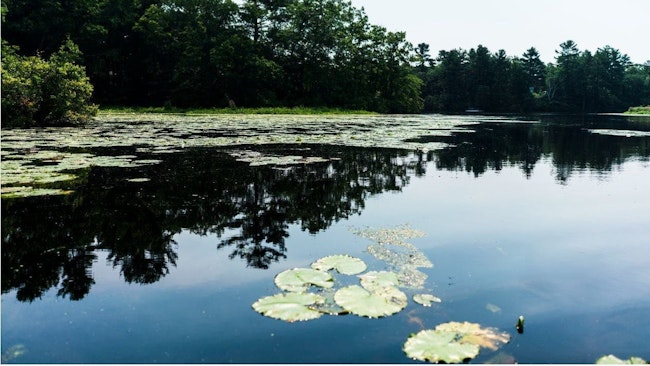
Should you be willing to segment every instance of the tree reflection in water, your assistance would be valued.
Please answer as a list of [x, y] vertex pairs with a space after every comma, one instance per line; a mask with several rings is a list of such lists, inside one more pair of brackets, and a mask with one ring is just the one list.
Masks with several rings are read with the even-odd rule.
[[[424, 154], [381, 149], [314, 146], [308, 147], [272, 146], [263, 148], [265, 152], [320, 156], [333, 159], [329, 162], [283, 167], [254, 167], [235, 161], [219, 150], [201, 149], [169, 155], [162, 164], [143, 168], [91, 168], [86, 171], [86, 183], [71, 195], [2, 200], [2, 293], [15, 290], [20, 301], [33, 301], [55, 287], [58, 295], [73, 300], [83, 299], [95, 282], [90, 271], [98, 250], [108, 252], [108, 262], [120, 270], [125, 282], [145, 284], [153, 283], [165, 276], [177, 262], [174, 236], [184, 230], [200, 235], [212, 235], [219, 238], [218, 250], [230, 250], [229, 259], [242, 258], [252, 267], [265, 269], [287, 256], [286, 241], [289, 225], [299, 224], [304, 231], [316, 233], [339, 221], [361, 212], [368, 196], [387, 191], [399, 191], [409, 183], [410, 176], [425, 175], [427, 162], [433, 161], [437, 169], [466, 171], [478, 176], [489, 170], [499, 170], [507, 165], [519, 167], [526, 176], [530, 177], [536, 164], [546, 156], [555, 167], [557, 182], [565, 184], [574, 171], [584, 169], [606, 172], [630, 158], [647, 159], [650, 154], [650, 137], [630, 138], [591, 134], [582, 125], [487, 123], [473, 126], [474, 133], [456, 133], [448, 137], [422, 138], [452, 143], [449, 148]], [[141, 176], [151, 177], [150, 182], [134, 183], [126, 179]]]
[[[58, 287], [57, 295], [77, 301], [88, 294], [94, 282], [90, 269], [98, 251], [108, 251], [108, 260], [129, 283], [150, 284], [163, 278], [177, 262], [174, 236], [184, 230], [201, 235], [216, 235], [221, 239], [216, 248], [232, 250], [228, 257], [245, 259], [249, 266], [264, 269], [286, 256], [286, 240], [290, 224], [299, 223], [304, 230], [314, 233], [327, 228], [335, 222], [361, 212], [367, 196], [389, 190], [399, 190], [407, 184], [411, 175], [424, 172], [423, 162], [417, 155], [376, 149], [346, 149], [316, 148], [319, 154], [335, 158], [331, 162], [278, 168], [270, 167], [251, 167], [244, 163], [236, 162], [219, 152], [202, 149], [171, 156], [162, 164], [145, 168], [129, 169], [92, 168], [87, 171], [87, 183], [68, 196], [37, 197], [26, 199], [2, 200], [2, 293], [17, 289], [17, 298], [22, 301], [34, 301], [49, 289]], [[135, 174], [144, 174], [152, 178], [150, 182], [136, 184], [125, 180]]]

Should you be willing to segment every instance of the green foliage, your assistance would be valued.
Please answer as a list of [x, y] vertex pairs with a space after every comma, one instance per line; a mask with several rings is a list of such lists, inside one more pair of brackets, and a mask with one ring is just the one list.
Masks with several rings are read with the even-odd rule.
[[624, 113], [631, 114], [650, 114], [650, 105], [648, 106], [631, 107]]
[[415, 67], [416, 73], [424, 80], [423, 95], [426, 111], [462, 112], [468, 109], [475, 109], [487, 112], [525, 112], [529, 110], [584, 113], [591, 112], [621, 112], [632, 105], [642, 105], [650, 102], [650, 65], [632, 65], [628, 56], [609, 46], [598, 49], [594, 54], [579, 50], [575, 42], [567, 41], [561, 44], [554, 64], [544, 65], [534, 47], [527, 50], [521, 58], [509, 57], [501, 50], [493, 54], [481, 45], [468, 51], [462, 50], [440, 51], [436, 65], [428, 68], [421, 65]]
[[90, 103], [93, 88], [85, 74], [84, 68], [76, 64], [81, 56], [79, 49], [72, 41], [68, 40], [47, 61], [37, 56], [19, 56], [17, 47], [13, 47], [3, 41], [2, 50], [2, 118], [4, 126], [25, 127], [40, 125], [79, 124], [85, 122], [96, 113], [97, 108]]
[[131, 105], [172, 106], [180, 108], [295, 107], [319, 108], [402, 113], [416, 113], [422, 110], [421, 81], [413, 75], [409, 63], [413, 55], [413, 47], [406, 41], [405, 34], [370, 24], [363, 10], [356, 9], [349, 2], [336, 0], [248, 0], [244, 1], [218, 0], [77, 1], [71, 4], [58, 0], [17, 0], [8, 3], [7, 22], [3, 22], [3, 36], [30, 54], [40, 51], [48, 57], [68, 34], [85, 55], [84, 62], [93, 85], [97, 102], [112, 105]]
[[[568, 41], [561, 44], [554, 64], [543, 64], [535, 47], [531, 47], [520, 57], [510, 57], [501, 50], [493, 53], [481, 45], [468, 51], [460, 49], [439, 52], [437, 58], [431, 57], [429, 44], [422, 43], [414, 47], [403, 32], [394, 32], [370, 23], [363, 9], [358, 9], [346, 0], [127, 0], [111, 1], [13, 0], [3, 4], [2, 37], [28, 54], [49, 58], [69, 36], [85, 56], [71, 64], [83, 64], [95, 91], [95, 102], [108, 105], [149, 106], [185, 109], [192, 108], [221, 109], [295, 107], [374, 111], [382, 113], [458, 112], [474, 109], [490, 112], [550, 111], [579, 112], [623, 111], [631, 106], [650, 103], [650, 65], [631, 65], [629, 57], [607, 45], [593, 53], [579, 50], [575, 42]], [[29, 116], [38, 100], [32, 97], [43, 81], [24, 74], [7, 87], [10, 92], [19, 86], [21, 98], [30, 102], [15, 109]], [[36, 70], [48, 68], [34, 59], [25, 59]], [[59, 98], [50, 101], [61, 107]], [[47, 118], [56, 120], [57, 111]], [[59, 70], [66, 75], [78, 72]]]

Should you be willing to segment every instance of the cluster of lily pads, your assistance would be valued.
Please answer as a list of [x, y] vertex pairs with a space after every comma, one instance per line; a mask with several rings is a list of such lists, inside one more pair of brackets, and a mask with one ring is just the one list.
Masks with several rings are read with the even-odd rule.
[[81, 179], [80, 174], [83, 170], [93, 166], [102, 167], [138, 167], [160, 163], [161, 160], [153, 159], [142, 159], [134, 155], [105, 156], [83, 153], [42, 149], [34, 147], [24, 150], [3, 150], [2, 159], [2, 185], [1, 192], [3, 198], [22, 197], [44, 195], [60, 195], [72, 193], [72, 187]]
[[[328, 160], [318, 156], [270, 155], [248, 150], [228, 150], [233, 147], [269, 144], [311, 143], [346, 146], [377, 147], [425, 150], [445, 147], [443, 143], [421, 142], [407, 142], [424, 135], [446, 136], [454, 132], [467, 131], [463, 126], [477, 123], [465, 117], [388, 116], [199, 116], [135, 114], [102, 114], [85, 127], [67, 127], [3, 130], [1, 160], [2, 198], [38, 195], [69, 194], [73, 191], [81, 170], [94, 166], [133, 167], [159, 163], [158, 159], [142, 158], [143, 154], [152, 155], [176, 153], [192, 147], [209, 147], [224, 148], [237, 160], [254, 165], [285, 165], [318, 163]], [[107, 148], [130, 148], [136, 155], [111, 156], [97, 151]]]
[[[271, 296], [264, 297], [254, 303], [253, 308], [265, 316], [290, 322], [316, 319], [325, 314], [338, 315], [348, 313], [371, 318], [377, 318], [394, 314], [406, 307], [407, 303], [407, 295], [398, 288], [399, 282], [396, 273], [385, 271], [372, 271], [359, 275], [366, 270], [367, 266], [361, 259], [347, 255], [332, 255], [320, 259], [311, 264], [311, 268], [294, 268], [279, 273], [274, 280], [276, 286], [285, 292]], [[334, 277], [330, 271], [334, 271], [343, 275], [358, 275], [361, 284], [347, 286], [334, 291]], [[318, 293], [307, 292], [313, 287], [317, 287], [321, 289]]]
[[[286, 270], [275, 276], [274, 281], [282, 293], [264, 297], [252, 304], [253, 309], [265, 316], [289, 322], [313, 320], [327, 314], [332, 315], [352, 314], [369, 318], [380, 318], [398, 313], [408, 305], [408, 296], [399, 288], [423, 289], [423, 277], [406, 275], [421, 267], [433, 267], [431, 263], [421, 251], [403, 239], [424, 236], [423, 232], [403, 226], [391, 229], [375, 229], [355, 230], [358, 235], [376, 242], [367, 249], [374, 257], [388, 263], [392, 270], [371, 271], [365, 272], [368, 268], [364, 260], [344, 254], [331, 255], [318, 259], [307, 268], [295, 268]], [[408, 357], [422, 361], [456, 363], [477, 357], [481, 347], [495, 350], [510, 340], [510, 336], [493, 328], [482, 328], [479, 324], [451, 322], [439, 325], [434, 329], [424, 330], [409, 337], [402, 348]], [[443, 300], [430, 293], [418, 293], [411, 296], [414, 302], [426, 307]], [[357, 276], [359, 283], [336, 288], [335, 275]]]

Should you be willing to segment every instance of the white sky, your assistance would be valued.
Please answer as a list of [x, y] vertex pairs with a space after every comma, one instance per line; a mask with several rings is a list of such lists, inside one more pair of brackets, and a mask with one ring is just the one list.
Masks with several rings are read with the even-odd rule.
[[422, 42], [430, 44], [431, 54], [435, 59], [439, 51], [460, 48], [467, 50], [481, 44], [493, 53], [503, 48], [509, 56], [521, 56], [529, 47], [536, 47], [545, 63], [555, 62], [555, 52], [561, 43], [570, 39], [576, 42], [579, 49], [594, 52], [599, 48], [609, 45], [628, 55], [635, 64], [650, 60], [650, 0], [431, 0], [351, 0], [354, 7], [364, 7], [371, 23], [383, 26], [392, 31], [405, 31], [409, 41], [415, 45]]

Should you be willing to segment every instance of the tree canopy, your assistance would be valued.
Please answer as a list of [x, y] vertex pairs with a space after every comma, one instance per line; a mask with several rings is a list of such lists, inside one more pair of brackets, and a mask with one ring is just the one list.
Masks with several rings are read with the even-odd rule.
[[93, 101], [103, 105], [201, 107], [241, 107], [294, 106], [362, 109], [388, 113], [455, 112], [476, 109], [490, 112], [547, 111], [579, 112], [622, 111], [633, 105], [650, 104], [650, 64], [634, 65], [625, 54], [608, 45], [594, 52], [580, 51], [574, 41], [562, 42], [554, 63], [543, 63], [533, 46], [520, 57], [509, 56], [502, 50], [493, 53], [481, 44], [472, 49], [441, 50], [435, 58], [430, 55], [430, 45], [421, 43], [414, 47], [403, 32], [394, 32], [370, 23], [365, 11], [344, 0], [86, 0], [72, 2], [60, 0], [8, 0], [3, 3], [2, 39], [20, 48], [16, 55], [51, 57], [68, 39], [80, 49], [78, 64], [83, 66], [94, 89]]

